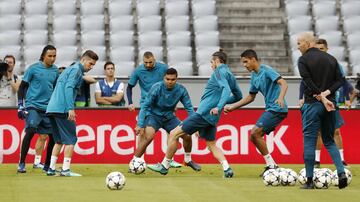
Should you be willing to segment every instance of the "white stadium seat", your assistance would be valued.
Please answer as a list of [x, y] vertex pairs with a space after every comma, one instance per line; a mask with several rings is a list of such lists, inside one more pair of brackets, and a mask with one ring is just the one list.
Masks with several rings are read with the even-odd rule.
[[81, 42], [83, 45], [84, 46], [104, 46], [105, 44], [105, 32], [100, 30], [95, 30], [97, 31], [93, 31], [83, 32], [81, 34]]
[[55, 15], [53, 18], [53, 28], [55, 32], [58, 32], [68, 30], [74, 30], [74, 32], [77, 28], [77, 26], [76, 15], [58, 15], [60, 16]]
[[192, 3], [192, 7], [193, 15], [197, 17], [199, 16], [216, 15], [216, 4], [215, 0], [210, 0], [212, 1], [193, 1]]
[[27, 30], [24, 34], [24, 45], [26, 46], [41, 45], [46, 46], [44, 45], [48, 44], [48, 31], [46, 30], [37, 30], [31, 31]]
[[100, 30], [104, 30], [105, 26], [104, 20], [104, 16], [102, 15], [90, 15], [86, 16], [82, 16], [81, 21], [81, 27], [82, 31], [87, 31]]
[[27, 30], [47, 30], [48, 28], [48, 15], [26, 15], [28, 16], [24, 16], [24, 29]]
[[176, 32], [169, 32], [167, 35], [167, 45], [168, 47], [181, 46], [190, 46], [191, 44], [191, 35], [190, 31], [180, 31]]
[[167, 51], [167, 58], [169, 63], [187, 62], [192, 61], [192, 56], [191, 47], [189, 46], [185, 46], [183, 47], [178, 47], [168, 48]]
[[132, 15], [123, 15], [125, 16], [121, 16], [111, 17], [110, 20], [110, 31], [112, 32], [128, 30], [134, 30], [134, 26], [133, 17]]
[[133, 61], [120, 61], [115, 63], [116, 68], [115, 69], [115, 75], [118, 76], [130, 76], [133, 71], [135, 68], [135, 62]]
[[0, 14], [3, 15], [17, 15], [21, 14], [21, 0], [15, 0], [13, 1], [0, 1]]
[[75, 15], [76, 13], [76, 0], [55, 0], [53, 3], [52, 10], [53, 8], [53, 14], [56, 15]]
[[218, 29], [217, 16], [213, 15], [209, 16], [203, 16], [194, 18], [194, 28], [195, 32], [208, 31], [217, 31]]
[[219, 50], [219, 47], [217, 46], [205, 46], [203, 47], [197, 47], [196, 50], [196, 56], [197, 64], [207, 63], [210, 62], [211, 58], [211, 55], [215, 52]]
[[288, 17], [299, 16], [304, 16], [308, 14], [309, 8], [309, 2], [307, 1], [291, 1], [293, 2], [286, 3], [285, 6], [285, 10], [286, 14]]
[[98, 56], [99, 57], [99, 61], [104, 61], [106, 58], [106, 47], [104, 46], [96, 46], [86, 45], [81, 48], [81, 54], [85, 52], [87, 50], [91, 50], [95, 52]]
[[114, 17], [114, 16], [131, 15], [132, 13], [132, 1], [130, 0], [123, 0], [119, 1], [115, 0], [109, 0], [109, 16]]
[[163, 61], [163, 47], [161, 46], [147, 46], [145, 47], [139, 47], [139, 56], [138, 54], [139, 63], [142, 63], [143, 59], [143, 54], [148, 51], [152, 52], [154, 56], [157, 61]]
[[77, 44], [77, 31], [73, 30], [67, 30], [65, 31], [54, 32], [53, 35], [53, 42], [55, 46], [73, 46]]
[[[19, 30], [12, 30], [6, 31], [0, 32], [0, 47], [7, 46], [20, 45], [21, 43], [21, 36], [20, 38], [21, 31]], [[1, 59], [1, 55], [0, 57]]]
[[337, 15], [336, 14], [336, 2], [334, 1], [317, 1], [319, 2], [314, 2], [312, 10], [315, 17], [333, 16]]
[[354, 1], [350, 2], [345, 2], [341, 4], [341, 14], [346, 18], [353, 16], [360, 16], [360, 1]]
[[305, 31], [309, 31], [312, 30], [311, 17], [309, 16], [297, 16], [288, 19], [288, 24], [287, 22], [289, 34], [297, 34]]
[[360, 16], [352, 16], [354, 17], [345, 18], [344, 21], [344, 25], [343, 23], [344, 30], [346, 34], [351, 34], [357, 32], [359, 32], [360, 30]]
[[182, 31], [188, 31], [189, 29], [190, 24], [189, 21], [189, 16], [182, 15], [180, 16], [170, 16], [166, 17], [165, 23], [165, 27], [167, 32]]
[[172, 62], [170, 63], [169, 61], [169, 66], [176, 69], [178, 73], [179, 76], [192, 76], [193, 74], [193, 63], [190, 61], [186, 61], [188, 62], [176, 62], [172, 63]]
[[115, 32], [111, 32], [110, 35], [110, 47], [128, 46], [129, 46], [133, 45], [134, 41], [133, 39], [134, 35], [134, 32], [132, 31], [119, 31]]
[[322, 18], [316, 19], [315, 24], [315, 30], [317, 34], [321, 34], [332, 31], [337, 31], [339, 27], [339, 18], [336, 16], [327, 16]]
[[143, 47], [150, 46], [162, 46], [162, 32], [160, 31], [153, 31], [149, 32], [144, 32], [139, 34], [138, 41], [139, 46]]
[[25, 11], [26, 15], [47, 15], [48, 13], [48, 0], [25, 0], [24, 4], [25, 6]]
[[352, 34], [349, 34], [347, 37], [347, 44], [350, 50], [356, 49], [360, 49], [360, 31], [358, 32], [356, 32]]
[[77, 46], [57, 46], [57, 53], [56, 60], [59, 61], [74, 61], [78, 59], [78, 54], [77, 50], [78, 50]]
[[104, 13], [104, 0], [99, 0], [95, 1], [91, 0], [81, 0], [80, 8], [82, 16], [93, 15], [103, 15]]
[[328, 53], [333, 56], [339, 61], [341, 61], [345, 60], [345, 48], [342, 46], [329, 46]]
[[189, 13], [189, 5], [188, 1], [179, 0], [177, 1], [166, 1], [165, 4], [165, 10], [166, 16], [173, 16], [184, 15], [188, 15]]
[[333, 31], [329, 32], [319, 35], [319, 38], [325, 39], [327, 42], [329, 47], [335, 46], [339, 46], [342, 45], [342, 32], [340, 31]]
[[154, 15], [150, 16], [142, 17], [138, 18], [138, 31], [141, 32], [154, 31], [161, 30], [161, 16], [157, 15]]
[[118, 47], [112, 47], [110, 50], [110, 57], [111, 61], [115, 62], [116, 63], [123, 61], [134, 61], [135, 57], [134, 51], [135, 51], [134, 47], [132, 46], [122, 46]]
[[145, 1], [138, 1], [136, 5], [137, 15], [141, 17], [148, 16], [156, 15], [160, 15], [160, 4], [159, 0], [149, 0]]
[[219, 46], [219, 32], [217, 31], [209, 31], [207, 32], [196, 32], [195, 37], [195, 44], [197, 47], [204, 46]]

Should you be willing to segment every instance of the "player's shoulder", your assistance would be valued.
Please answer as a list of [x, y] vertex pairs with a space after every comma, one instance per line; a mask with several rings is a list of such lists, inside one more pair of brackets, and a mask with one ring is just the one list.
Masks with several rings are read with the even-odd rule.
[[162, 62], [158, 61], [157, 60], [155, 64], [156, 66], [157, 67], [158, 67], [162, 69], [168, 69], [168, 65]]

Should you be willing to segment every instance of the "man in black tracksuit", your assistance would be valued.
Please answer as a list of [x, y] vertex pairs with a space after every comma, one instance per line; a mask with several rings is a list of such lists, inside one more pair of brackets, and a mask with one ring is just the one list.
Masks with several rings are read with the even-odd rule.
[[302, 122], [304, 142], [304, 157], [307, 179], [307, 183], [301, 188], [308, 189], [314, 189], [313, 179], [313, 175], [315, 156], [315, 149], [318, 131], [320, 130], [322, 135], [322, 139], [327, 150], [336, 166], [339, 178], [339, 189], [347, 187], [347, 180], [339, 152], [334, 141], [333, 136], [335, 128], [335, 92], [342, 84], [345, 80], [340, 71], [337, 60], [332, 56], [314, 47], [315, 45], [315, 38], [312, 33], [303, 33], [298, 38], [298, 48], [302, 54], [298, 62], [298, 66], [300, 74], [305, 84], [304, 92], [305, 98], [305, 102], [301, 109], [302, 115]]

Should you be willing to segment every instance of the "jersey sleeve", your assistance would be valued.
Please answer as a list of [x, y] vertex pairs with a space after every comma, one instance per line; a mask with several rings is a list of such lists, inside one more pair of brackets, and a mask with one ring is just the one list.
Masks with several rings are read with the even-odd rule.
[[270, 68], [266, 68], [266, 74], [268, 78], [269, 78], [274, 82], [275, 82], [281, 78], [281, 75], [274, 70]]
[[226, 76], [225, 72], [220, 70], [221, 71], [215, 71], [215, 76], [216, 80], [221, 88], [222, 88], [221, 96], [219, 101], [217, 105], [218, 110], [221, 111], [227, 102], [227, 101], [230, 96], [231, 92], [229, 84], [227, 78], [226, 80]]
[[257, 94], [259, 90], [254, 84], [253, 78], [254, 80], [254, 78], [253, 75], [250, 81], [249, 93], [252, 94]]
[[74, 91], [77, 85], [79, 76], [81, 78], [82, 78], [82, 74], [80, 70], [76, 69], [72, 69], [69, 73], [67, 81], [65, 85], [65, 99], [66, 109], [65, 111], [67, 112], [74, 109], [74, 104], [75, 100], [74, 95]]
[[101, 93], [101, 89], [100, 86], [99, 81], [98, 81], [95, 86], [95, 92], [97, 93]]
[[131, 84], [129, 85], [135, 86], [137, 83], [139, 79], [138, 70], [139, 67], [133, 71], [128, 82], [128, 84]]
[[121, 81], [117, 89], [117, 93], [124, 93], [124, 83], [122, 82]]
[[182, 86], [182, 96], [180, 100], [180, 101], [183, 105], [188, 114], [188, 116], [189, 116], [195, 113], [193, 106], [191, 102], [190, 96], [189, 96], [188, 92], [185, 87]]
[[24, 76], [23, 76], [22, 80], [28, 83], [30, 83], [31, 79], [32, 81], [33, 75], [33, 69], [35, 68], [31, 68], [31, 65], [25, 72]]

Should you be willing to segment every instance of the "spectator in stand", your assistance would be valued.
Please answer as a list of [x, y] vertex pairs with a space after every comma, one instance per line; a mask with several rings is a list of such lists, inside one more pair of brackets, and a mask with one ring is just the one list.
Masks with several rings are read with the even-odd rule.
[[[15, 74], [13, 72], [15, 65], [15, 57], [12, 55], [6, 55], [4, 58], [4, 64], [1, 65], [4, 69], [6, 66], [6, 71], [2, 72], [5, 74], [1, 77], [0, 82], [0, 106], [10, 107], [13, 106], [17, 106], [17, 103], [16, 94], [19, 88], [21, 81], [21, 79]], [[7, 65], [5, 65], [6, 62]]]

